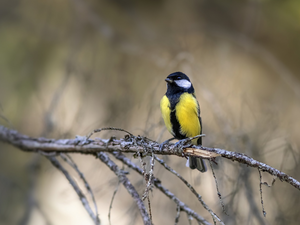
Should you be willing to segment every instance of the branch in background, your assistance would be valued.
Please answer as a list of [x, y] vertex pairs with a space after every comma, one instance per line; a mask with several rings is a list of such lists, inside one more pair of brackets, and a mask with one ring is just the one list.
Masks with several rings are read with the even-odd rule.
[[[144, 154], [150, 154], [152, 151], [154, 154], [171, 155], [176, 155], [182, 157], [182, 152], [177, 149], [173, 144], [170, 144], [161, 151], [160, 152], [158, 143], [139, 136], [127, 136], [123, 139], [106, 139], [84, 140], [79, 138], [73, 139], [47, 139], [42, 137], [38, 138], [32, 138], [21, 134], [16, 131], [0, 126], [0, 141], [9, 143], [25, 151], [34, 152], [39, 152], [41, 151], [51, 153], [73, 153], [92, 154], [104, 151], [109, 152], [117, 151], [127, 153], [134, 153], [148, 151]], [[259, 169], [264, 172], [267, 172], [272, 175], [277, 177], [282, 181], [284, 181], [290, 184], [299, 190], [300, 190], [300, 182], [284, 173], [272, 167], [253, 159], [244, 154], [225, 150], [217, 148], [212, 148], [201, 146], [185, 146], [183, 153], [187, 156], [202, 156], [202, 152], [208, 152], [208, 158], [215, 157], [216, 155]]]
[[80, 189], [76, 182], [73, 179], [66, 169], [62, 166], [56, 158], [57, 157], [52, 156], [51, 157], [47, 157], [55, 167], [63, 173], [79, 197], [83, 205], [96, 225], [100, 225], [100, 221], [97, 215], [94, 214], [89, 205], [87, 199]]
[[139, 196], [139, 195], [134, 187], [130, 182], [124, 173], [124, 171], [120, 170], [116, 164], [108, 157], [106, 153], [103, 153], [101, 152], [97, 154], [99, 159], [111, 169], [118, 177], [120, 181], [132, 197], [135, 201], [140, 212], [145, 225], [151, 225], [152, 223], [151, 224], [150, 218], [148, 214], [144, 204]]
[[223, 221], [211, 210], [203, 200], [201, 195], [199, 195], [195, 189], [194, 189], [192, 185], [191, 185], [178, 173], [170, 167], [161, 159], [155, 156], [155, 160], [157, 161], [169, 171], [179, 178], [190, 190], [197, 198], [198, 200], [206, 210], [210, 213], [215, 224], [216, 224], [216, 220], [217, 220], [222, 224], [224, 225]]
[[260, 191], [260, 195], [261, 199], [262, 211], [265, 218], [266, 216], [266, 212], [264, 208], [263, 196], [262, 187], [263, 181], [262, 183], [262, 178], [261, 171], [258, 169], [260, 180], [259, 187]]
[[186, 149], [190, 150], [192, 149], [192, 153], [187, 154], [193, 156], [198, 155], [197, 151], [201, 151], [203, 150], [217, 154], [222, 157], [225, 158], [229, 159], [233, 161], [236, 161], [240, 163], [245, 164], [248, 166], [260, 169], [260, 171], [267, 172], [272, 175], [279, 178], [282, 181], [284, 181], [290, 184], [299, 190], [300, 190], [300, 182], [295, 179], [292, 177], [268, 165], [258, 161], [242, 153], [239, 153], [225, 150], [217, 148], [213, 148], [201, 146], [192, 146], [194, 148], [188, 148]]
[[[153, 185], [157, 188], [178, 205], [182, 211], [186, 212], [187, 214], [197, 220], [199, 224], [200, 223], [206, 225], [210, 225], [210, 223], [203, 218], [194, 211], [188, 207], [185, 203], [181, 201], [171, 192], [162, 185], [160, 180], [154, 177], [152, 179]], [[143, 176], [143, 172], [141, 168], [136, 165], [128, 158], [123, 154], [119, 152], [112, 152], [113, 155], [119, 160], [134, 170], [138, 173]]]
[[151, 169], [150, 169], [149, 173], [147, 173], [146, 166], [146, 162], [144, 162], [141, 156], [140, 152], [137, 153], [137, 154], [140, 161], [141, 166], [143, 170], [142, 169], [143, 178], [147, 184], [144, 192], [142, 197], [142, 201], [144, 201], [147, 197], [148, 205], [149, 215], [152, 222], [152, 216], [150, 200], [149, 195], [149, 191], [152, 190], [152, 179], [154, 168], [154, 154], [152, 153], [151, 165]]
[[219, 187], [217, 179], [212, 165], [212, 161], [211, 163], [212, 160], [209, 160], [210, 166], [214, 179], [216, 187], [217, 193], [220, 203], [222, 207], [223, 212], [227, 215], [228, 215], [225, 209], [225, 207], [224, 203], [222, 199], [222, 196], [219, 190]]
[[90, 186], [85, 178], [83, 173], [81, 172], [76, 164], [70, 156], [61, 153], [60, 155], [62, 159], [70, 165], [78, 174], [80, 178], [83, 182], [85, 186], [91, 197], [94, 204], [95, 209], [95, 213], [97, 216], [98, 218], [98, 211], [96, 201], [94, 195]]
[[118, 182], [116, 187], [113, 193], [113, 194], [109, 208], [108, 216], [109, 224], [110, 225], [111, 225], [111, 211], [113, 202], [115, 197], [120, 185], [120, 181], [118, 178]]

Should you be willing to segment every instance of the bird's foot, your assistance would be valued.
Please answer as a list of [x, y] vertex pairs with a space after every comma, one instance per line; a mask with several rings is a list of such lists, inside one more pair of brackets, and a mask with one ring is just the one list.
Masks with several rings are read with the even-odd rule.
[[174, 148], [175, 151], [181, 154], [183, 154], [183, 148], [184, 146], [187, 142], [187, 140], [185, 139], [181, 140], [179, 140], [179, 141], [175, 143]]
[[164, 147], [164, 145], [169, 143], [171, 141], [175, 139], [176, 138], [171, 138], [165, 141], [159, 145], [159, 150], [162, 151]]
[[162, 151], [164, 147], [165, 142], [164, 142], [160, 144], [159, 145], [159, 151]]

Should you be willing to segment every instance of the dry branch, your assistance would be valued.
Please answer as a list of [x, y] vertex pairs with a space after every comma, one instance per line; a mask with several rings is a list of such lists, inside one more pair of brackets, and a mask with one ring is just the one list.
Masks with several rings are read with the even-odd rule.
[[56, 158], [57, 157], [47, 157], [54, 166], [63, 173], [72, 186], [79, 197], [82, 203], [86, 210], [87, 211], [94, 222], [95, 225], [100, 225], [100, 221], [97, 214], [94, 213], [91, 208], [86, 197], [81, 190], [75, 181], [67, 171], [59, 162]]
[[[189, 217], [193, 217], [194, 219], [198, 221], [199, 224], [210, 225], [210, 223], [203, 218], [194, 211], [188, 207], [185, 203], [179, 200], [180, 199], [176, 197], [176, 195], [171, 192], [166, 188], [163, 186], [160, 180], [154, 177], [152, 179], [153, 185], [166, 195], [168, 197], [175, 202], [180, 209], [188, 214]], [[128, 158], [123, 154], [119, 152], [113, 152], [112, 154], [118, 159], [141, 175], [143, 176], [143, 170], [139, 167], [133, 163], [132, 163], [130, 159]]]
[[[0, 125], [0, 140], [11, 144], [25, 151], [34, 152], [38, 152], [42, 151], [48, 153], [70, 153], [93, 154], [100, 152], [110, 152], [117, 151], [125, 153], [135, 153], [139, 152], [147, 154], [151, 154], [152, 151], [154, 154], [175, 155], [182, 157], [183, 153], [176, 148], [171, 143], [161, 151], [159, 149], [159, 145], [155, 142], [143, 137], [138, 136], [138, 137], [128, 135], [123, 139], [102, 139], [98, 138], [94, 140], [84, 140], [83, 138], [67, 139], [49, 139], [41, 137], [37, 138], [34, 138], [23, 135], [14, 130], [9, 129]], [[199, 156], [201, 150], [203, 150], [220, 155], [220, 156], [261, 170], [279, 178], [280, 180], [289, 183], [300, 191], [300, 182], [284, 173], [268, 165], [253, 159], [244, 154], [225, 150], [217, 148], [212, 148], [201, 146], [182, 146], [186, 151], [185, 156]]]
[[[190, 190], [197, 198], [198, 200], [201, 204], [211, 215], [215, 225], [216, 223], [216, 219], [220, 224], [224, 225], [224, 222], [212, 211], [204, 201], [202, 198], [203, 197], [199, 194], [197, 192], [192, 185], [187, 182], [181, 175], [166, 164], [163, 160], [158, 158], [159, 157], [155, 157], [155, 161], [156, 160], [169, 171], [179, 178]], [[178, 214], [177, 215], [179, 218]]]
[[111, 160], [110, 159], [106, 153], [101, 152], [96, 156], [98, 156], [100, 160], [104, 163], [118, 176], [119, 180], [123, 185], [135, 201], [140, 212], [145, 225], [150, 225], [152, 224], [150, 220], [150, 218], [148, 214], [144, 204], [139, 195], [134, 187], [128, 179], [125, 174], [124, 171], [120, 170], [118, 166]]

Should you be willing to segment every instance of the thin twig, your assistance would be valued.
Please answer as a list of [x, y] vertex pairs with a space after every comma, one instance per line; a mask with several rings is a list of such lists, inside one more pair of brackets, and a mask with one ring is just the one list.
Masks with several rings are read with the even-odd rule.
[[120, 179], [118, 179], [118, 183], [115, 189], [110, 203], [108, 216], [109, 224], [111, 225], [111, 215], [110, 217], [111, 213], [112, 205], [116, 194], [118, 190], [120, 183]]
[[152, 218], [152, 214], [151, 207], [150, 198], [148, 194], [147, 198], [148, 202], [148, 207], [149, 213], [151, 224], [153, 223], [152, 220], [153, 222]]
[[142, 198], [143, 202], [145, 199], [149, 194], [150, 188], [151, 190], [152, 180], [153, 175], [155, 160], [154, 162], [154, 158], [155, 156], [153, 152], [152, 153], [151, 162], [150, 160], [151, 167], [149, 173], [147, 175], [146, 179], [147, 185]]
[[100, 221], [97, 215], [94, 214], [90, 207], [86, 197], [85, 196], [77, 184], [73, 179], [66, 169], [62, 166], [56, 158], [57, 157], [47, 157], [54, 166], [63, 173], [71, 185], [74, 189], [78, 196], [79, 196], [80, 200], [88, 213], [96, 225], [100, 225]]
[[260, 180], [260, 185], [259, 183], [260, 191], [260, 195], [261, 199], [262, 211], [265, 218], [266, 216], [266, 212], [264, 208], [263, 198], [262, 187], [262, 183], [263, 185], [262, 181], [262, 177], [260, 169], [258, 169]]
[[202, 205], [211, 215], [215, 225], [217, 220], [222, 224], [224, 225], [224, 222], [211, 210], [203, 200], [201, 195], [197, 193], [197, 192], [193, 187], [193, 186], [186, 181], [182, 176], [173, 169], [167, 165], [164, 161], [156, 156], [155, 155], [155, 160], [157, 161], [169, 171], [179, 178], [190, 190], [197, 198], [198, 200]]
[[132, 136], [134, 135], [129, 132], [121, 128], [108, 127], [106, 128], [102, 128], [96, 129], [86, 136], [87, 141], [93, 134], [98, 133], [104, 130], [110, 130], [121, 131], [126, 133], [130, 135], [131, 136]]
[[132, 197], [136, 203], [145, 225], [151, 225], [151, 222], [148, 214], [144, 204], [142, 200], [140, 199], [139, 195], [134, 187], [128, 179], [122, 170], [120, 170], [118, 166], [110, 159], [106, 153], [103, 153], [101, 152], [97, 154], [99, 159], [113, 171], [118, 177], [120, 181]]
[[[210, 225], [210, 223], [194, 211], [188, 207], [185, 203], [179, 200], [175, 195], [162, 185], [160, 180], [154, 177], [152, 179], [153, 185], [157, 188], [169, 198], [173, 201], [175, 202], [175, 204], [180, 206], [181, 210], [185, 212], [196, 220], [201, 224]], [[143, 173], [141, 168], [136, 165], [129, 159], [123, 154], [119, 152], [113, 152], [112, 154], [119, 160], [134, 170], [138, 173], [143, 176]]]
[[[140, 161], [141, 166], [143, 169], [142, 173], [145, 181], [146, 181], [147, 185], [143, 195], [142, 200], [143, 202], [147, 197], [148, 205], [149, 214], [150, 218], [152, 224], [152, 217], [151, 206], [150, 202], [149, 193], [148, 195], [150, 189], [152, 176], [153, 174], [153, 170], [154, 164], [152, 167], [153, 162], [151, 160], [151, 169], [149, 173], [146, 172], [146, 164], [143, 160], [139, 151], [137, 154]], [[153, 160], [153, 157], [152, 158]]]
[[220, 192], [219, 189], [218, 183], [214, 170], [212, 165], [212, 161], [210, 159], [209, 161], [210, 165], [214, 179], [215, 180], [216, 188], [219, 200], [222, 207], [223, 211], [226, 215], [228, 215], [225, 209], [224, 203]]
[[83, 182], [92, 199], [95, 209], [95, 213], [98, 218], [99, 216], [96, 201], [92, 190], [89, 184], [85, 178], [83, 173], [81, 172], [76, 164], [70, 156], [66, 154], [61, 153], [60, 155], [62, 159], [70, 165], [78, 174], [80, 178]]
[[139, 151], [137, 154], [139, 159], [142, 170], [142, 173], [145, 179], [146, 173], [146, 162], [144, 162], [141, 156], [141, 154]]

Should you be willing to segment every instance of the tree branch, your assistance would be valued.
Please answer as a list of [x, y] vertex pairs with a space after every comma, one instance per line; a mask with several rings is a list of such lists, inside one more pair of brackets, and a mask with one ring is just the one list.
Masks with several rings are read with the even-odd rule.
[[79, 197], [83, 205], [94, 222], [94, 224], [99, 225], [101, 224], [97, 214], [94, 213], [90, 207], [86, 197], [81, 190], [77, 184], [74, 180], [70, 175], [66, 169], [62, 166], [56, 158], [57, 157], [49, 156], [51, 157], [47, 157], [54, 166], [63, 173], [70, 183]]
[[[169, 171], [179, 178], [190, 190], [197, 198], [198, 200], [205, 209], [210, 213], [215, 224], [217, 219], [220, 223], [220, 224], [224, 225], [224, 222], [213, 212], [203, 200], [201, 195], [199, 195], [192, 185], [187, 182], [181, 175], [170, 167], [161, 159], [155, 156], [155, 160], [157, 161]], [[177, 216], [179, 217], [178, 214]]]
[[139, 195], [134, 187], [128, 179], [124, 173], [124, 171], [120, 170], [116, 164], [111, 160], [110, 159], [106, 153], [101, 152], [97, 154], [100, 160], [104, 163], [118, 176], [119, 180], [123, 185], [135, 201], [138, 207], [145, 225], [150, 225], [152, 224], [150, 220], [150, 218], [148, 214], [144, 204], [139, 196]]
[[[185, 203], [179, 200], [175, 195], [162, 185], [160, 180], [154, 177], [152, 179], [153, 185], [157, 188], [162, 192], [168, 197], [176, 203], [178, 207], [180, 207], [181, 210], [186, 212], [187, 214], [195, 219], [200, 223], [206, 225], [210, 225], [210, 223], [203, 218], [194, 211], [188, 207]], [[121, 161], [128, 166], [134, 170], [138, 173], [143, 176], [143, 170], [139, 167], [133, 163], [132, 163], [130, 159], [128, 158], [123, 154], [119, 152], [112, 152], [112, 153], [116, 158], [117, 159]]]
[[229, 159], [233, 161], [236, 161], [240, 163], [245, 164], [251, 167], [257, 168], [264, 172], [266, 172], [274, 176], [279, 178], [281, 181], [285, 181], [299, 190], [300, 190], [300, 182], [292, 177], [268, 165], [264, 163], [258, 161], [242, 153], [240, 153], [229, 151], [223, 149], [206, 147], [202, 146], [193, 146], [193, 153], [186, 154], [189, 155], [193, 155], [191, 156], [197, 155], [197, 150], [204, 150], [213, 153], [217, 154], [222, 157], [225, 158]]
[[216, 156], [220, 156], [261, 170], [279, 178], [281, 181], [285, 181], [299, 190], [300, 190], [300, 182], [284, 173], [268, 165], [253, 159], [244, 154], [225, 150], [217, 148], [213, 148], [201, 146], [183, 146], [184, 152], [180, 151], [172, 144], [170, 144], [161, 151], [159, 149], [159, 144], [144, 137], [126, 135], [124, 139], [103, 139], [97, 138], [94, 140], [85, 140], [84, 138], [66, 139], [49, 139], [41, 137], [37, 138], [32, 138], [21, 134], [16, 131], [0, 126], [0, 140], [11, 144], [25, 151], [34, 152], [39, 152], [41, 151], [49, 153], [71, 153], [92, 154], [100, 152], [110, 152], [117, 151], [125, 153], [135, 153], [139, 152], [147, 154], [151, 154], [153, 152], [154, 154], [171, 155], [176, 155], [181, 157], [186, 156], [204, 157], [202, 152], [207, 152], [206, 158], [212, 158]]

